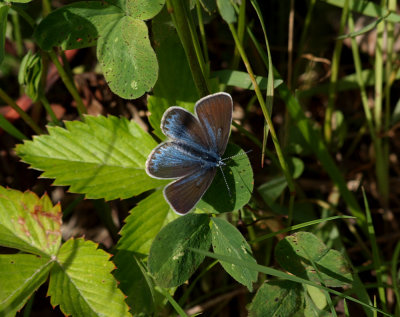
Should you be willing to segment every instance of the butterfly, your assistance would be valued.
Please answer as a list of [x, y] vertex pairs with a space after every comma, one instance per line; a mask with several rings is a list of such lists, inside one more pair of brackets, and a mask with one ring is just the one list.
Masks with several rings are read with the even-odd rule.
[[191, 211], [202, 197], [212, 183], [218, 169], [225, 165], [222, 158], [227, 145], [231, 127], [233, 106], [232, 97], [227, 93], [222, 92], [209, 95], [199, 100], [195, 105], [196, 116], [183, 108], [177, 106], [168, 108], [163, 115], [161, 122], [161, 129], [168, 140], [158, 145], [150, 154], [146, 162], [146, 171], [149, 176], [159, 179], [177, 179], [164, 187], [164, 197], [174, 211], [182, 215]]

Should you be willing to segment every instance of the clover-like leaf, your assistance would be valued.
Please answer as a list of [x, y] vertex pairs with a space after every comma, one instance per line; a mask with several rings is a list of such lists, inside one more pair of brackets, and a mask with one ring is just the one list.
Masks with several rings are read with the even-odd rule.
[[157, 301], [160, 300], [160, 294], [154, 290], [154, 282], [148, 275], [147, 269], [138, 255], [131, 251], [119, 250], [117, 254], [113, 259], [114, 263], [118, 266], [115, 272], [115, 278], [120, 282], [119, 286], [126, 296], [127, 296], [126, 301], [133, 312], [139, 314], [141, 313], [147, 316], [151, 316], [155, 309]]
[[155, 141], [135, 123], [124, 118], [108, 117], [98, 116], [100, 117], [85, 116], [85, 122], [74, 121], [65, 123], [66, 129], [58, 127], [48, 127], [49, 135], [36, 136], [33, 141], [27, 141], [16, 148], [18, 155], [33, 168], [43, 171], [42, 177], [55, 178], [54, 185], [70, 186], [70, 192], [83, 193], [89, 198], [103, 198], [107, 200], [121, 198], [128, 198], [163, 184], [163, 181], [157, 180], [148, 176], [145, 171], [145, 162], [149, 153], [156, 145]]
[[35, 31], [34, 36], [39, 45], [42, 49], [49, 50], [56, 46], [60, 46], [64, 49], [72, 49], [97, 45], [97, 55], [105, 77], [112, 91], [122, 97], [131, 99], [140, 97], [152, 88], [157, 80], [158, 68], [157, 60], [148, 37], [148, 30], [144, 20], [154, 17], [163, 7], [165, 0], [148, 1], [144, 0], [110, 0], [109, 2], [95, 1], [76, 2], [60, 8], [49, 14], [38, 26]]
[[[235, 257], [243, 261], [246, 261], [255, 264], [257, 261], [253, 258], [251, 248], [238, 230], [231, 224], [224, 219], [212, 218], [212, 225], [211, 229], [212, 235], [212, 244], [215, 253]], [[257, 280], [258, 272], [249, 269], [244, 266], [238, 266], [234, 264], [222, 261], [220, 263], [229, 274], [236, 280], [247, 287], [251, 293], [253, 288], [252, 284]]]
[[[299, 232], [287, 237], [279, 242], [275, 249], [275, 254], [278, 261], [282, 267], [291, 273], [314, 282], [322, 282], [329, 287], [343, 287], [352, 283], [352, 275], [350, 267], [344, 257], [339, 251], [327, 248], [321, 240], [311, 233], [307, 232]], [[315, 271], [317, 268], [318, 272]]]
[[211, 236], [208, 215], [202, 214], [190, 214], [178, 218], [164, 227], [156, 237], [151, 247], [148, 262], [148, 267], [157, 284], [163, 287], [171, 287], [178, 286], [185, 282], [194, 272], [204, 259], [204, 255], [188, 250], [189, 247], [198, 249], [207, 250], [211, 243]]
[[[227, 148], [222, 158], [230, 158], [224, 161], [226, 165], [222, 167], [222, 171], [218, 169], [215, 177], [210, 187], [197, 205], [197, 208], [211, 212], [228, 212], [239, 209], [249, 202], [252, 194], [254, 184], [252, 167], [248, 158], [244, 151], [234, 144], [228, 144]], [[225, 178], [225, 180], [222, 174], [223, 171]]]
[[118, 7], [104, 2], [96, 1], [86, 1], [84, 2], [76, 2], [62, 7], [52, 12], [42, 20], [35, 30], [34, 37], [41, 48], [45, 50], [49, 50], [55, 46], [59, 46], [63, 49], [77, 49], [96, 45], [98, 37], [102, 34], [102, 31], [112, 23], [119, 20], [124, 16], [124, 12]]
[[[253, 317], [274, 316], [301, 316], [301, 313], [304, 308], [304, 294], [301, 285], [292, 281], [278, 280], [267, 282], [262, 285], [257, 292], [249, 308], [249, 316]], [[295, 314], [299, 312], [299, 315]]]
[[55, 306], [59, 305], [61, 310], [65, 315], [88, 316], [130, 316], [128, 307], [124, 300], [124, 294], [117, 288], [117, 283], [111, 272], [115, 267], [113, 263], [109, 261], [110, 255], [104, 251], [97, 248], [95, 243], [81, 239], [72, 239], [63, 244], [58, 254], [50, 275], [50, 280], [48, 293], [51, 297], [51, 304]]
[[112, 91], [123, 98], [130, 99], [138, 98], [153, 87], [157, 79], [158, 69], [157, 58], [150, 44], [147, 27], [144, 21], [125, 16], [118, 20], [111, 23], [102, 33], [98, 41], [97, 50], [97, 55], [106, 80]]

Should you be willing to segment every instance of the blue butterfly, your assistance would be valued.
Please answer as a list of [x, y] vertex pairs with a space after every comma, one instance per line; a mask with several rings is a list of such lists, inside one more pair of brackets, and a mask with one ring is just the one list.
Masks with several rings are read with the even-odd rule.
[[232, 119], [233, 104], [231, 95], [221, 92], [201, 98], [195, 105], [196, 116], [181, 107], [171, 107], [166, 110], [161, 121], [161, 130], [169, 139], [156, 147], [150, 154], [146, 162], [146, 171], [149, 176], [160, 179], [178, 179], [168, 184], [164, 189], [164, 197], [174, 211], [179, 214], [186, 214], [192, 210], [212, 183], [218, 168], [226, 164], [222, 160], [228, 141]]

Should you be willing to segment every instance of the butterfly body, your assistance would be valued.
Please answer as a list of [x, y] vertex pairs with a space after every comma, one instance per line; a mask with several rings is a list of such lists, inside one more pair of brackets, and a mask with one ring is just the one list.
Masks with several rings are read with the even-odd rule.
[[165, 111], [161, 123], [162, 132], [170, 139], [158, 146], [151, 152], [146, 162], [146, 171], [152, 178], [169, 179], [178, 179], [165, 187], [164, 196], [174, 211], [180, 214], [185, 214], [194, 208], [197, 203], [211, 184], [218, 168], [225, 165], [222, 159], [228, 141], [232, 116], [232, 100], [229, 94], [223, 93], [218, 93], [201, 98], [196, 104], [195, 109], [197, 117], [181, 107], [171, 107]]

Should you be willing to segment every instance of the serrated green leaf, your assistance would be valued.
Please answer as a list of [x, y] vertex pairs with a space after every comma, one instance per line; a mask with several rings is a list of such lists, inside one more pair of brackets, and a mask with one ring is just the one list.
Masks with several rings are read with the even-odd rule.
[[117, 245], [118, 250], [132, 251], [133, 252], [148, 255], [152, 241], [165, 223], [170, 208], [163, 195], [163, 190], [157, 190], [139, 203], [139, 204], [130, 211], [130, 215], [125, 219], [125, 223], [120, 232], [121, 237]]
[[281, 280], [276, 280], [263, 284], [257, 292], [249, 308], [249, 317], [279, 316], [294, 316], [296, 312], [303, 310], [304, 300], [302, 288], [300, 284], [289, 281]]
[[150, 315], [154, 312], [156, 304], [160, 297], [159, 293], [154, 290], [154, 282], [148, 274], [146, 268], [142, 263], [139, 257], [134, 252], [122, 250], [119, 250], [117, 254], [113, 259], [113, 260], [117, 267], [115, 274], [115, 278], [120, 282], [119, 286], [126, 296], [127, 296], [126, 301], [134, 313]]
[[76, 2], [62, 7], [54, 11], [45, 17], [36, 28], [34, 33], [34, 37], [41, 48], [45, 50], [49, 50], [55, 46], [59, 46], [63, 49], [75, 49], [93, 46], [97, 43], [97, 39], [104, 29], [114, 22], [119, 20], [124, 16], [124, 12], [119, 8], [113, 5], [98, 1], [87, 1], [83, 2]]
[[85, 116], [85, 122], [74, 121], [65, 123], [66, 129], [58, 127], [48, 127], [49, 135], [36, 136], [33, 141], [27, 141], [23, 144], [17, 146], [16, 150], [18, 155], [33, 168], [43, 171], [42, 177], [55, 178], [54, 185], [70, 186], [70, 192], [86, 194], [86, 197], [95, 199], [102, 198], [107, 200], [128, 198], [166, 183], [152, 178], [146, 174], [144, 167], [148, 155], [157, 144], [154, 140], [135, 123], [124, 118], [108, 117], [98, 116], [100, 117]]
[[172, 287], [181, 285], [191, 276], [204, 259], [204, 255], [199, 254], [188, 250], [188, 247], [204, 250], [208, 250], [211, 243], [211, 235], [208, 216], [204, 214], [190, 214], [178, 218], [163, 228], [159, 233], [151, 246], [148, 264], [149, 271], [153, 276], [157, 284], [163, 287]]
[[49, 198], [46, 194], [41, 198], [31, 192], [22, 193], [15, 190], [0, 187], [0, 245], [11, 248], [15, 248], [24, 251], [40, 255], [52, 255], [56, 254], [60, 246], [61, 240], [61, 233], [60, 229], [61, 223], [61, 210], [59, 204], [53, 206]]
[[111, 23], [102, 33], [97, 46], [97, 55], [106, 80], [112, 91], [124, 98], [131, 99], [138, 98], [153, 87], [157, 79], [158, 71], [157, 59], [149, 40], [147, 27], [144, 21], [125, 16], [120, 19]]
[[[245, 239], [235, 227], [225, 220], [213, 217], [212, 220], [211, 234], [212, 232], [212, 243], [214, 252], [219, 254], [231, 256], [247, 262], [256, 263], [256, 260], [253, 258], [251, 248]], [[224, 268], [235, 280], [244, 285], [252, 292], [254, 282], [256, 282], [258, 276], [258, 272], [249, 269], [243, 266], [238, 266], [228, 262], [221, 261], [220, 263]]]
[[40, 285], [44, 283], [52, 266], [53, 262], [50, 257], [40, 257], [29, 254], [9, 254], [5, 255], [0, 255], [0, 316], [15, 316], [16, 312], [20, 310], [34, 291], [38, 289]]
[[[327, 248], [321, 240], [311, 233], [307, 232], [299, 232], [280, 240], [275, 249], [275, 256], [280, 265], [285, 269], [295, 275], [309, 280], [315, 282], [322, 282], [329, 287], [341, 287], [352, 284], [352, 277], [351, 270], [346, 260], [339, 251]], [[310, 260], [314, 262], [319, 272], [316, 272]]]
[[72, 315], [89, 317], [106, 316], [130, 316], [128, 307], [124, 300], [124, 296], [117, 286], [116, 281], [110, 272], [114, 269], [114, 264], [109, 260], [110, 255], [97, 247], [95, 243], [81, 239], [72, 239], [64, 243], [59, 252], [57, 258], [50, 275], [50, 280], [48, 293], [51, 297], [50, 301], [53, 306], [59, 305], [62, 312], [67, 315]]
[[4, 3], [0, 3], [0, 66], [3, 61], [5, 53], [5, 38], [6, 33], [7, 19], [8, 11], [10, 6]]
[[223, 158], [233, 157], [225, 162], [227, 165], [222, 167], [231, 195], [230, 195], [221, 171], [219, 168], [217, 173], [210, 187], [197, 205], [197, 208], [211, 212], [228, 212], [239, 209], [249, 202], [252, 194], [254, 182], [252, 168], [248, 158], [244, 151], [234, 144], [228, 144], [227, 148], [223, 156]]

